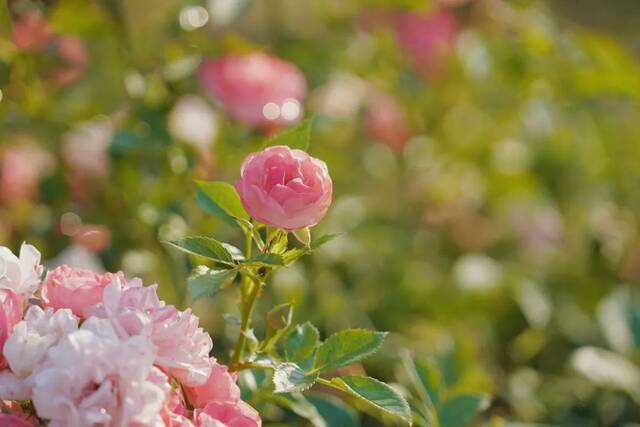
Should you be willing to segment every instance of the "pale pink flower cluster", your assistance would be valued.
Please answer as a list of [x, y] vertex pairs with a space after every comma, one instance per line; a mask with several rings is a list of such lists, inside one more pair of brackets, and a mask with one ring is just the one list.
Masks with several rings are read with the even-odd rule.
[[[164, 427], [261, 427], [261, 420], [256, 410], [241, 400], [235, 376], [209, 355], [212, 348], [211, 337], [199, 326], [197, 317], [189, 310], [182, 311], [158, 299], [156, 285], [144, 286], [139, 279], [127, 280], [122, 273], [97, 274], [91, 271], [61, 266], [43, 275], [39, 252], [32, 246], [23, 244], [18, 257], [5, 247], [0, 247], [0, 396], [3, 407], [0, 425], [24, 427], [45, 424], [51, 427]], [[30, 399], [34, 409], [34, 414], [23, 412], [17, 402]]]

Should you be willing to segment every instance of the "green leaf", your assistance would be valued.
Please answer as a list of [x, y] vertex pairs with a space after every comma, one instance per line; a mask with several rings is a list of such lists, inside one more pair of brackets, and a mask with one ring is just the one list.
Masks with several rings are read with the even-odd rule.
[[311, 241], [311, 233], [309, 227], [305, 227], [305, 228], [300, 229], [293, 232], [294, 235], [298, 241], [307, 247], [310, 247]]
[[269, 311], [267, 315], [267, 329], [265, 338], [261, 345], [261, 350], [268, 353], [280, 339], [286, 330], [291, 324], [293, 313], [293, 308], [292, 304], [287, 303], [285, 304], [281, 304], [276, 306]]
[[362, 359], [376, 352], [382, 344], [387, 333], [385, 332], [379, 332], [363, 329], [352, 329], [339, 332], [331, 336], [321, 345], [316, 353], [314, 364], [314, 369], [321, 370], [332, 369], [347, 365]]
[[213, 238], [198, 236], [194, 236], [168, 242], [173, 246], [185, 252], [196, 255], [208, 258], [220, 263], [232, 266], [235, 266], [233, 258], [227, 249], [219, 242]]
[[318, 237], [319, 238], [312, 239], [310, 245], [311, 249], [316, 249], [323, 245], [324, 244], [334, 239], [338, 235], [334, 234], [327, 234], [323, 235]]
[[205, 296], [211, 296], [218, 292], [227, 281], [233, 279], [237, 272], [234, 270], [216, 270], [210, 269], [204, 266], [197, 267], [187, 281], [187, 285], [190, 303], [192, 303]]
[[483, 410], [488, 406], [489, 400], [486, 396], [482, 395], [468, 394], [462, 394], [448, 399], [442, 402], [438, 409], [438, 416], [441, 427], [463, 427], [478, 413]]
[[267, 147], [283, 145], [294, 149], [298, 149], [306, 151], [308, 150], [310, 144], [312, 123], [312, 119], [306, 119], [294, 127], [289, 128], [279, 133], [266, 141], [263, 145], [263, 149]]
[[215, 215], [228, 224], [234, 226], [238, 225], [236, 218], [247, 222], [250, 218], [242, 205], [240, 198], [236, 190], [231, 184], [224, 182], [213, 182], [195, 181], [198, 187], [197, 192], [197, 201], [200, 207], [207, 212]]
[[305, 396], [306, 400], [312, 404], [316, 408], [317, 412], [324, 421], [326, 426], [353, 427], [360, 427], [360, 422], [357, 413], [343, 403], [343, 402], [336, 398], [328, 395], [322, 395], [315, 393], [310, 393]]
[[284, 266], [284, 258], [280, 255], [269, 253], [262, 253], [248, 259], [245, 263], [269, 267], [280, 266]]
[[278, 365], [273, 375], [274, 391], [276, 393], [283, 393], [300, 391], [304, 391], [313, 385], [319, 375], [318, 373], [308, 373], [303, 370], [296, 364], [287, 362]]
[[319, 343], [319, 331], [309, 322], [296, 326], [287, 336], [284, 343], [284, 348], [286, 360], [307, 367], [307, 360], [312, 357]]
[[411, 413], [408, 403], [405, 400], [398, 392], [388, 385], [380, 381], [370, 377], [355, 376], [335, 377], [330, 382], [342, 390], [387, 413], [396, 416], [410, 424], [412, 420]]
[[435, 364], [430, 361], [421, 362], [413, 358], [407, 353], [402, 356], [403, 363], [410, 379], [420, 398], [428, 407], [432, 407], [438, 404], [440, 392], [442, 388], [442, 379], [439, 370]]
[[244, 255], [240, 249], [232, 245], [227, 243], [221, 242], [221, 245], [229, 252], [232, 257], [233, 261], [244, 261], [245, 259]]

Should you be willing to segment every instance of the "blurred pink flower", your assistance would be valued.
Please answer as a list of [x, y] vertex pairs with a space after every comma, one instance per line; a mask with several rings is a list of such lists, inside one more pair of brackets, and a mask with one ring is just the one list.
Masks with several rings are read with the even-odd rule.
[[368, 102], [364, 117], [364, 131], [368, 137], [378, 142], [383, 143], [396, 151], [401, 151], [404, 147], [411, 136], [409, 128], [406, 121], [404, 112], [398, 102], [390, 94], [379, 93], [372, 96]]
[[70, 84], [78, 80], [85, 72], [89, 64], [89, 53], [83, 40], [75, 36], [64, 35], [57, 38], [57, 54], [60, 60], [63, 64], [53, 69], [52, 74], [53, 78], [58, 84], [62, 86]]
[[92, 306], [102, 301], [103, 293], [104, 289], [112, 282], [125, 283], [126, 279], [122, 273], [111, 273], [99, 274], [89, 270], [76, 269], [63, 265], [47, 273], [47, 275], [43, 283], [41, 292], [42, 302], [44, 307], [52, 307], [56, 309], [65, 308], [70, 308], [76, 316], [82, 316], [84, 309]]
[[397, 41], [405, 52], [410, 56], [418, 72], [428, 77], [438, 77], [442, 74], [444, 65], [448, 55], [453, 48], [458, 32], [458, 23], [455, 15], [445, 9], [420, 13], [399, 13], [396, 17], [394, 27]]
[[184, 387], [185, 393], [190, 403], [197, 408], [202, 408], [208, 403], [214, 401], [238, 401], [240, 398], [240, 390], [236, 383], [237, 374], [229, 373], [227, 367], [216, 363], [215, 359], [211, 359], [211, 373], [206, 383], [195, 387]]
[[7, 247], [0, 246], [0, 289], [10, 290], [23, 299], [27, 299], [33, 296], [34, 293], [40, 284], [40, 276], [43, 271], [43, 266], [40, 265], [40, 253], [34, 246], [23, 243], [20, 249], [19, 257], [15, 256]]
[[111, 231], [106, 227], [101, 225], [81, 224], [76, 229], [72, 237], [74, 243], [83, 247], [92, 252], [101, 252], [111, 244]]
[[135, 279], [123, 288], [115, 281], [105, 289], [100, 303], [84, 311], [85, 317], [94, 316], [110, 319], [120, 336], [144, 335], [149, 337], [157, 349], [155, 364], [178, 380], [182, 385], [195, 386], [203, 384], [211, 374], [211, 365], [209, 361], [209, 354], [212, 348], [211, 338], [199, 325], [199, 319], [189, 310], [179, 311], [174, 307], [159, 300], [156, 292], [157, 286], [143, 286], [141, 280]]
[[105, 425], [103, 426], [153, 426], [162, 425], [161, 412], [170, 388], [167, 377], [153, 366], [155, 347], [148, 339], [139, 336], [121, 340], [106, 319], [91, 318], [85, 321], [80, 329], [65, 336], [54, 346], [49, 349], [46, 357], [34, 374], [33, 403], [39, 417], [50, 419], [49, 427]]
[[[2, 289], [0, 292], [0, 350], [2, 349], [7, 339], [13, 331], [15, 325], [22, 320], [23, 310], [23, 301], [11, 290]], [[3, 353], [0, 353], [0, 369], [6, 367], [6, 361]]]
[[302, 116], [302, 101], [306, 94], [306, 82], [304, 76], [296, 66], [277, 57], [260, 52], [239, 56], [226, 56], [216, 59], [203, 61], [200, 71], [200, 78], [204, 87], [223, 107], [231, 116], [251, 126], [268, 130], [299, 121]]
[[235, 402], [211, 402], [201, 409], [196, 409], [194, 416], [194, 420], [197, 427], [219, 427], [220, 423], [227, 427], [260, 427], [262, 423], [258, 412], [242, 400]]
[[272, 146], [260, 152], [251, 154], [245, 159], [241, 169], [241, 177], [235, 184], [245, 208], [252, 217], [263, 223], [290, 231], [316, 225], [325, 215], [331, 203], [333, 185], [326, 164], [322, 161], [310, 156], [304, 151], [283, 146]]
[[30, 200], [35, 199], [38, 195], [38, 187], [41, 179], [47, 175], [55, 165], [55, 161], [52, 155], [48, 152], [34, 145], [28, 143], [22, 145], [11, 147], [4, 151], [0, 158], [0, 201], [7, 202], [12, 202], [18, 200]]
[[65, 134], [63, 138], [62, 155], [66, 164], [70, 167], [74, 174], [74, 179], [81, 180], [93, 177], [104, 177], [108, 176], [111, 165], [111, 158], [109, 154], [109, 149], [112, 139], [113, 129], [110, 120], [96, 120], [89, 122], [83, 123]]
[[47, 22], [41, 17], [35, 14], [31, 14], [22, 18], [13, 24], [11, 32], [11, 39], [19, 50], [27, 52], [38, 52], [43, 50], [51, 40], [53, 36], [53, 31]]

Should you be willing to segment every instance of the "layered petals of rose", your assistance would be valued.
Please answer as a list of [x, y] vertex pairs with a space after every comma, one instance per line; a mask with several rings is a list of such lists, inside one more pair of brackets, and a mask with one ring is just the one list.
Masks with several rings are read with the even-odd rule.
[[241, 56], [227, 56], [211, 60], [205, 60], [200, 70], [200, 78], [203, 86], [223, 107], [232, 117], [250, 126], [268, 129], [296, 122], [302, 117], [302, 103], [307, 91], [305, 78], [296, 66], [277, 57], [259, 51]]
[[157, 296], [157, 285], [143, 286], [140, 280], [133, 280], [123, 288], [116, 282], [111, 283], [104, 291], [103, 299], [101, 303], [84, 311], [85, 317], [94, 316], [110, 319], [121, 337], [140, 335], [148, 336], [157, 348], [155, 364], [174, 377], [183, 385], [194, 386], [201, 385], [209, 378], [211, 370], [209, 355], [213, 345], [210, 336], [199, 325], [199, 320], [190, 310], [180, 311], [173, 306], [165, 305]]
[[151, 426], [162, 425], [161, 412], [170, 389], [167, 377], [154, 366], [155, 348], [148, 339], [139, 336], [121, 340], [106, 319], [91, 318], [85, 321], [80, 329], [63, 337], [56, 346], [49, 349], [46, 358], [34, 376], [33, 403], [39, 417], [49, 419], [51, 427], [104, 425], [109, 426]]
[[[23, 313], [23, 304], [21, 299], [13, 292], [9, 290], [3, 289], [0, 292], [0, 350], [3, 347], [7, 339], [13, 331], [15, 325], [21, 321]], [[3, 355], [0, 353], [0, 368], [4, 368], [6, 365], [6, 361]]]
[[0, 413], [0, 426], [7, 427], [34, 427], [34, 425], [21, 417], [16, 415]]
[[185, 393], [190, 403], [196, 408], [203, 407], [208, 403], [212, 401], [238, 401], [240, 398], [240, 390], [236, 383], [237, 376], [229, 372], [227, 367], [216, 363], [215, 359], [211, 359], [211, 373], [206, 383], [200, 386], [194, 387], [184, 387]]
[[10, 290], [23, 299], [27, 299], [31, 297], [38, 287], [40, 283], [39, 278], [44, 268], [40, 265], [40, 253], [34, 246], [23, 243], [21, 246], [19, 256], [15, 256], [7, 247], [0, 247], [0, 289]]
[[235, 402], [212, 402], [208, 404], [203, 408], [195, 411], [194, 416], [195, 425], [198, 427], [219, 427], [221, 422], [225, 427], [262, 427], [261, 419], [257, 411], [252, 407], [243, 401]]
[[312, 157], [302, 150], [292, 149], [286, 146], [274, 146], [257, 153], [250, 154], [243, 163], [240, 178], [235, 185], [244, 206], [248, 213], [259, 222], [289, 231], [315, 226], [325, 215], [332, 201], [333, 184], [326, 165], [323, 161]]
[[99, 274], [89, 270], [72, 268], [65, 265], [61, 265], [47, 274], [42, 286], [42, 299], [44, 307], [51, 307], [55, 309], [68, 308], [77, 316], [82, 316], [84, 309], [92, 306], [102, 301], [103, 291], [110, 283], [114, 282], [124, 283], [125, 279], [123, 273], [111, 273]]

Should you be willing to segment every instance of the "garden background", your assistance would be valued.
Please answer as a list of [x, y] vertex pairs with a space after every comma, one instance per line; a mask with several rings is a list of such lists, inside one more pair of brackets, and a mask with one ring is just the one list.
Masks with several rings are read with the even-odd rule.
[[[640, 421], [640, 297], [637, 293], [640, 276], [640, 26], [640, 5], [633, 1], [377, 0], [130, 0], [13, 1], [0, 4], [0, 244], [16, 250], [23, 240], [38, 246], [50, 267], [61, 263], [117, 271], [158, 283], [160, 296], [182, 308], [188, 305], [185, 285], [194, 261], [162, 243], [190, 234], [213, 235], [241, 246], [233, 229], [205, 212], [197, 205], [195, 180], [236, 180], [241, 160], [279, 127], [313, 116], [311, 154], [326, 161], [334, 182], [334, 204], [316, 232], [339, 235], [306, 260], [275, 275], [256, 320], [274, 303], [295, 300], [297, 321], [312, 320], [325, 335], [350, 326], [392, 331], [380, 354], [351, 371], [367, 371], [410, 392], [414, 385], [407, 364], [415, 364], [440, 396], [464, 392], [479, 399], [466, 402], [479, 412], [470, 425], [632, 426]], [[242, 123], [212, 94], [201, 63], [226, 55], [241, 55], [262, 50], [296, 65], [306, 78], [306, 94], [281, 111], [263, 110], [266, 124]], [[224, 360], [238, 331], [235, 293], [230, 291], [196, 302], [194, 309], [214, 338], [216, 355]], [[266, 425], [294, 425], [287, 414], [259, 406]], [[351, 416], [352, 425], [381, 425], [373, 418]], [[456, 407], [447, 423], [448, 427], [465, 425], [467, 419], [455, 419]]]

